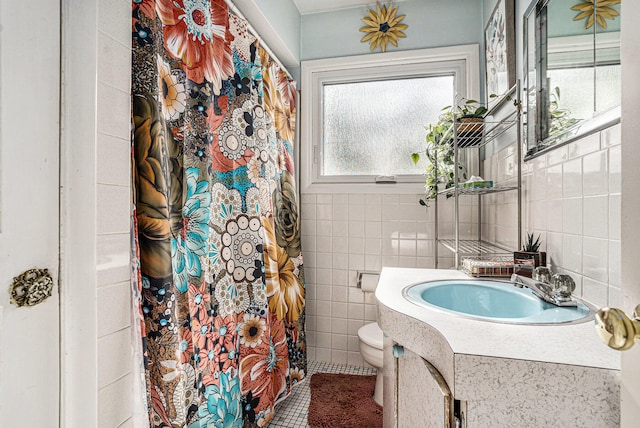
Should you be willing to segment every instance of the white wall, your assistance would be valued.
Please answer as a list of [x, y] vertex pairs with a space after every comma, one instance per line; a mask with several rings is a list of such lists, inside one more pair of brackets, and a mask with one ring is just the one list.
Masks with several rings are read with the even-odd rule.
[[[637, 24], [637, 19], [640, 15], [640, 2], [625, 2], [622, 8], [622, 82], [624, 90], [622, 97], [622, 192], [625, 197], [622, 203], [622, 212], [621, 227], [623, 239], [621, 252], [622, 266], [622, 290], [624, 295], [622, 307], [630, 316], [636, 305], [640, 304], [640, 285], [638, 281], [637, 266], [640, 253], [637, 244], [640, 240], [640, 228], [638, 222], [638, 213], [640, 209], [640, 192], [638, 192], [640, 155], [637, 144], [640, 130], [640, 122], [637, 118], [640, 113], [640, 86], [637, 77], [640, 72], [640, 59], [637, 54], [637, 47], [640, 43], [640, 28]], [[622, 427], [629, 428], [636, 426], [640, 416], [640, 347], [636, 341], [635, 347], [622, 353], [622, 413], [621, 417]]]
[[126, 0], [98, 0], [97, 59], [97, 132], [96, 136], [97, 242], [97, 287], [98, 413], [98, 427], [132, 427], [134, 378], [131, 348], [131, 315], [132, 311], [130, 279], [131, 266], [130, 247], [131, 185], [130, 95], [131, 63], [130, 55], [131, 37], [130, 22], [131, 2]]
[[[433, 208], [426, 209], [417, 203], [424, 194], [402, 195], [379, 192], [372, 194], [302, 194], [302, 233], [305, 269], [307, 316], [308, 353], [309, 359], [358, 366], [365, 364], [359, 352], [357, 330], [363, 325], [376, 319], [376, 303], [373, 294], [364, 293], [356, 287], [357, 271], [365, 270], [379, 272], [383, 266], [433, 268], [435, 264], [434, 253], [434, 221]], [[407, 39], [400, 39], [400, 50], [477, 43], [482, 38], [481, 3], [473, 0], [451, 2], [421, 1], [410, 0], [398, 3], [400, 14], [407, 14]], [[369, 7], [360, 7], [332, 12], [303, 15], [301, 29], [301, 56], [303, 60], [359, 54], [369, 54], [369, 44], [359, 43], [362, 35], [358, 30]], [[440, 236], [453, 236], [453, 202], [442, 199]], [[461, 202], [466, 221], [462, 228], [463, 233], [477, 233], [477, 227], [468, 221], [477, 218], [477, 209], [473, 209], [471, 199]], [[440, 267], [452, 266], [452, 259], [445, 249], [441, 247]], [[457, 31], [448, 31], [453, 22]]]
[[[379, 270], [383, 266], [434, 267], [433, 211], [421, 209], [416, 202], [419, 196], [302, 194], [302, 217], [307, 289], [309, 357], [313, 359], [358, 365], [363, 362], [357, 353], [357, 327], [373, 319], [373, 300], [355, 287], [356, 270]], [[620, 125], [552, 151], [523, 165], [523, 232], [539, 234], [554, 270], [569, 273], [577, 282], [577, 294], [599, 306], [621, 305], [620, 260], [621, 160]], [[357, 32], [362, 9], [351, 9], [337, 12], [302, 16], [302, 59], [369, 52], [354, 33], [345, 38], [345, 28]], [[495, 0], [475, 4], [479, 12], [471, 17], [456, 11], [462, 2], [442, 4], [442, 8], [454, 7], [451, 11], [435, 18], [444, 29], [456, 25], [456, 31], [436, 31], [421, 19], [417, 26], [429, 28], [416, 36], [426, 47], [431, 43], [455, 43], [447, 34], [460, 34], [482, 44], [484, 25], [494, 8]], [[501, 193], [483, 198], [483, 237], [517, 249], [517, 193]], [[513, 145], [490, 156], [484, 164], [484, 177], [506, 185], [515, 181], [515, 149]], [[472, 201], [462, 197], [463, 236], [475, 236], [477, 211]], [[522, 16], [530, 1], [516, 0], [516, 18], [517, 74], [521, 68], [522, 37]], [[445, 203], [440, 218], [440, 235], [452, 234], [452, 205]], [[409, 1], [399, 3], [402, 12], [414, 17], [423, 16], [409, 8], [417, 6]], [[360, 213], [361, 207], [365, 208], [365, 233], [361, 236]], [[444, 257], [439, 267], [451, 266], [451, 259]], [[439, 38], [427, 39], [436, 32]], [[440, 246], [440, 255], [448, 252]], [[439, 11], [432, 7], [426, 13]]]
[[358, 366], [364, 365], [359, 349], [357, 330], [366, 323], [376, 320], [377, 312], [375, 296], [371, 293], [364, 293], [356, 287], [357, 271], [368, 271], [379, 272], [383, 266], [414, 267], [434, 267], [433, 216], [417, 203], [421, 195], [367, 194], [302, 194], [302, 241], [305, 267], [308, 355], [308, 359]]
[[[556, 149], [523, 164], [523, 240], [527, 233], [540, 234], [547, 254], [547, 259], [553, 269], [568, 273], [578, 281], [576, 293], [598, 306], [621, 305], [621, 184], [621, 146], [620, 125], [609, 129]], [[483, 229], [489, 238], [513, 246], [515, 233], [514, 226], [504, 223], [517, 208], [514, 195], [503, 194], [489, 197], [488, 201], [494, 202], [500, 206], [485, 208]], [[516, 149], [512, 146], [499, 153], [491, 155], [484, 164], [488, 174], [504, 179], [510, 179], [508, 170], [513, 171], [513, 154]], [[522, 36], [523, 16], [532, 0], [515, 0], [516, 33], [516, 74], [521, 77], [523, 44]], [[483, 8], [484, 22], [488, 20], [497, 0], [485, 0]]]
[[[425, 195], [369, 194], [302, 194], [302, 240], [305, 262], [308, 355], [309, 359], [358, 366], [364, 365], [359, 349], [357, 330], [366, 323], [376, 321], [377, 311], [375, 296], [371, 293], [365, 293], [357, 287], [357, 271], [381, 272], [382, 267], [434, 268], [434, 207], [422, 207], [417, 201]], [[440, 198], [440, 234], [451, 237], [453, 233], [453, 199]], [[477, 229], [469, 220], [477, 220], [477, 210], [469, 198], [461, 201], [461, 207], [465, 221], [462, 225], [463, 233], [477, 233]], [[445, 249], [441, 247], [440, 267], [450, 267], [454, 262]]]
[[[341, 364], [363, 365], [358, 350], [357, 330], [360, 326], [375, 320], [375, 301], [373, 296], [356, 288], [357, 270], [380, 271], [382, 267], [434, 267], [434, 209], [421, 207], [417, 202], [423, 195], [361, 194], [302, 194], [302, 234], [307, 290], [307, 325], [309, 358]], [[621, 306], [620, 258], [621, 150], [619, 125], [550, 152], [523, 165], [523, 231], [542, 236], [542, 246], [554, 271], [571, 274], [577, 285], [576, 293], [598, 306]], [[483, 197], [483, 238], [515, 249], [519, 247], [517, 240], [517, 192], [505, 192]], [[513, 185], [516, 179], [515, 147], [511, 145], [484, 161], [484, 179], [495, 179], [497, 184]], [[477, 206], [474, 198], [461, 197], [460, 201], [461, 217], [461, 237], [477, 237]], [[453, 236], [453, 201], [441, 199], [439, 210], [439, 236]], [[453, 265], [449, 252], [440, 245], [439, 268], [447, 268]]]
[[[621, 246], [620, 218], [621, 212], [621, 152], [620, 125], [613, 127], [558, 148], [523, 164], [523, 240], [528, 232], [541, 236], [542, 250], [547, 252], [547, 262], [554, 272], [568, 273], [577, 282], [575, 294], [582, 297], [598, 306], [619, 306], [621, 302], [620, 262]], [[517, 195], [512, 192], [485, 196], [483, 204], [483, 233], [489, 240], [502, 243], [512, 248], [520, 246], [514, 240], [517, 236], [517, 224], [513, 221], [517, 214]], [[485, 177], [492, 177], [502, 184], [515, 183], [515, 146], [511, 146], [489, 157], [484, 163]]]
[[62, 193], [63, 205], [62, 266], [63, 381], [62, 390], [62, 426], [132, 427], [134, 378], [131, 339], [130, 244], [131, 187], [130, 158], [130, 80], [131, 2], [127, 0], [68, 0], [63, 3], [63, 46]]

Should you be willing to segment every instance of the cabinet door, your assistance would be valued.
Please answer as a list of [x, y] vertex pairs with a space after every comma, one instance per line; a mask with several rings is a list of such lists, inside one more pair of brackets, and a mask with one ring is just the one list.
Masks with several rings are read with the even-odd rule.
[[[59, 427], [60, 391], [60, 307], [57, 281], [60, 256], [60, 167], [60, 75], [61, 7], [71, 7], [68, 1], [37, 0], [25, 2], [0, 0], [0, 427]], [[11, 298], [10, 290], [15, 278], [34, 268], [49, 271], [50, 278], [45, 279], [44, 272], [31, 272], [16, 282], [16, 297], [32, 296], [35, 306], [18, 306]], [[42, 301], [38, 297], [47, 296], [45, 283], [50, 286], [49, 297]], [[24, 29], [28, 22], [33, 31]]]
[[397, 374], [398, 388], [398, 428], [413, 427], [436, 428], [452, 428], [453, 412], [453, 400], [452, 395], [442, 375], [428, 362], [405, 348], [404, 355], [398, 358]]

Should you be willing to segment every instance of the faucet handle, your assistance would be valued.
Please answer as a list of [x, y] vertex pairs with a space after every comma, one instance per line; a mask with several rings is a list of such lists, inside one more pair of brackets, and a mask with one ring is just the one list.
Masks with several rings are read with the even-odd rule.
[[552, 277], [552, 273], [550, 269], [548, 267], [544, 266], [539, 266], [534, 269], [533, 274], [533, 279], [534, 279], [541, 282], [546, 284], [550, 284], [551, 282]]
[[552, 278], [552, 284], [555, 292], [562, 298], [567, 298], [571, 297], [571, 293], [575, 290], [576, 286], [574, 280], [569, 275], [565, 274], [554, 274]]

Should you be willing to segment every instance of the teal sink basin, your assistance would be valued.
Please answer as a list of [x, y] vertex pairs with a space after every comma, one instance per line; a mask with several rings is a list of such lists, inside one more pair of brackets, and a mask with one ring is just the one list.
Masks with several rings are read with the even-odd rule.
[[448, 312], [453, 315], [493, 322], [516, 324], [561, 324], [585, 322], [594, 318], [595, 308], [577, 299], [578, 307], [559, 307], [546, 302], [537, 297], [528, 288], [517, 288], [512, 283], [493, 280], [440, 280], [421, 283], [409, 286], [402, 291], [406, 299], [418, 305]]

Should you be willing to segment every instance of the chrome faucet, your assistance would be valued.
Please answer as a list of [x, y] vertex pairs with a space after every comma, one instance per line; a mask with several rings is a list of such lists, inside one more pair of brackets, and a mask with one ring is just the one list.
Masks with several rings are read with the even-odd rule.
[[551, 271], [545, 267], [536, 267], [533, 273], [533, 278], [529, 278], [518, 274], [512, 274], [511, 281], [515, 286], [520, 288], [525, 287], [530, 289], [534, 295], [547, 302], [557, 306], [568, 307], [573, 307], [577, 306], [577, 302], [571, 297], [571, 293], [575, 290], [575, 283], [569, 275], [563, 274], [557, 274], [551, 275]]

